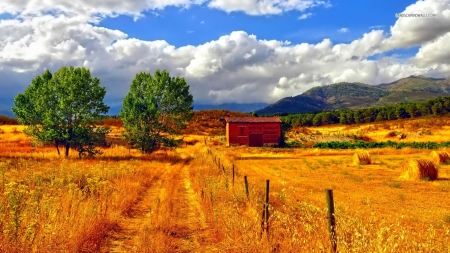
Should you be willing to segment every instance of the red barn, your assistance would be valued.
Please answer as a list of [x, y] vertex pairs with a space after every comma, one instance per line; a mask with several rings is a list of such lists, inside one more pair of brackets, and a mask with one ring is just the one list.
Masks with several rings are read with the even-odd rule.
[[232, 118], [225, 118], [226, 128], [227, 145], [247, 145], [251, 147], [257, 147], [269, 145], [270, 146], [276, 146], [280, 145], [281, 137], [281, 120], [277, 117], [236, 117]]

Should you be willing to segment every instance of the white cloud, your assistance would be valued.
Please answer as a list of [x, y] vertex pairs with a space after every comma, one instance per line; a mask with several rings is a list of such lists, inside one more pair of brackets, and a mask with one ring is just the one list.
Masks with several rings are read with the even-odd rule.
[[337, 31], [341, 33], [345, 33], [349, 32], [349, 29], [348, 28], [342, 28]]
[[151, 10], [162, 9], [168, 6], [187, 7], [194, 5], [203, 4], [206, 0], [133, 0], [129, 1], [115, 0], [48, 0], [44, 1], [40, 0], [2, 0], [0, 3], [0, 13], [8, 13], [26, 15], [39, 15], [43, 12], [53, 12], [60, 13], [62, 12], [71, 15], [82, 15], [86, 17], [93, 17], [94, 15], [107, 16], [114, 16], [122, 14], [132, 15], [136, 17], [140, 17], [143, 11]]
[[329, 6], [329, 3], [327, 1], [317, 0], [211, 0], [208, 4], [209, 7], [215, 8], [229, 12], [241, 11], [246, 13], [250, 15], [268, 15], [279, 14], [283, 12], [296, 10], [297, 11], [304, 11], [311, 8], [318, 6]]
[[302, 14], [299, 18], [301, 20], [306, 19], [314, 15], [312, 14], [314, 13], [306, 13]]
[[439, 65], [444, 64], [450, 65], [450, 33], [448, 33], [435, 40], [426, 43], [421, 47], [416, 55], [413, 60], [415, 65], [423, 67], [430, 66], [438, 67]]
[[405, 48], [420, 45], [429, 41], [434, 40], [450, 31], [450, 0], [420, 0], [415, 3], [407, 7], [402, 13], [415, 14], [421, 13], [424, 14], [437, 14], [437, 18], [421, 18], [407, 17], [399, 18], [396, 22], [390, 29], [391, 37], [385, 41], [383, 46], [384, 50], [390, 50], [398, 48]]
[[135, 20], [141, 18], [144, 11], [149, 11], [163, 9], [169, 6], [173, 6], [185, 8], [195, 5], [201, 5], [206, 3], [209, 7], [214, 8], [228, 12], [240, 11], [250, 15], [271, 15], [291, 11], [303, 11], [318, 6], [322, 6], [329, 7], [330, 5], [327, 1], [321, 0], [222, 0], [132, 0], [128, 1], [116, 0], [48, 0], [44, 1], [40, 0], [2, 0], [0, 3], [0, 13], [7, 13], [25, 15], [38, 15], [49, 12], [62, 13], [70, 15], [82, 15], [86, 17], [105, 16], [116, 16], [122, 14], [134, 16]]
[[[349, 43], [335, 44], [329, 39], [313, 44], [306, 43], [294, 44], [284, 41], [259, 39], [242, 31], [236, 31], [212, 41], [196, 46], [175, 47], [164, 41], [146, 41], [128, 38], [126, 34], [120, 31], [99, 27], [88, 23], [93, 17], [84, 15], [60, 14], [22, 15], [22, 18], [0, 21], [0, 88], [13, 95], [25, 88], [34, 76], [40, 75], [47, 67], [54, 71], [65, 65], [85, 66], [90, 69], [94, 75], [99, 77], [107, 88], [108, 103], [120, 102], [126, 92], [135, 74], [141, 71], [153, 72], [157, 69], [166, 69], [173, 75], [184, 76], [190, 85], [196, 101], [206, 103], [245, 102], [273, 102], [283, 97], [296, 95], [315, 86], [344, 81], [374, 84], [389, 82], [413, 74], [425, 74], [435, 76], [447, 76], [450, 70], [450, 61], [449, 32], [443, 32], [445, 26], [437, 23], [438, 29], [431, 25], [426, 32], [400, 19], [391, 27], [392, 35], [385, 34], [380, 30], [374, 30]], [[110, 6], [122, 6], [109, 9], [111, 13], [119, 13], [139, 14], [142, 8], [165, 3], [180, 4], [194, 3], [194, 1], [142, 1], [129, 2], [123, 1], [110, 1]], [[404, 60], [393, 57], [385, 57], [375, 62], [367, 57], [395, 48], [409, 46], [412, 41], [422, 46], [414, 58]], [[290, 1], [291, 5], [279, 0], [275, 5], [273, 1], [260, 1], [259, 5], [265, 3], [267, 8], [257, 9], [258, 14], [276, 7], [284, 12], [300, 1]], [[441, 9], [440, 15], [444, 17], [448, 13], [442, 9], [442, 2], [427, 0], [427, 6], [431, 5], [435, 9]], [[37, 2], [29, 1], [28, 7], [23, 7], [19, 12], [37, 6]], [[94, 4], [86, 1], [87, 5], [82, 8], [95, 12]], [[62, 0], [58, 2], [68, 10], [71, 2]], [[6, 0], [10, 5], [8, 12], [12, 12], [15, 1]], [[3, 0], [0, 4], [1, 11], [6, 6]], [[138, 3], [145, 7], [132, 7]], [[101, 1], [91, 0], [98, 3], [101, 10]], [[412, 23], [420, 22], [411, 19]]]

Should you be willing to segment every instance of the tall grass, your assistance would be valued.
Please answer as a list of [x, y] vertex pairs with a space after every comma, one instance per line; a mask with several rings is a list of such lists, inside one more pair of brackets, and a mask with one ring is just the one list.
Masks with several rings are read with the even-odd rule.
[[0, 163], [1, 176], [0, 191], [0, 251], [7, 252], [54, 252], [58, 251], [71, 252], [91, 252], [100, 250], [108, 231], [112, 230], [118, 219], [129, 211], [133, 204], [141, 195], [155, 174], [165, 163], [130, 159], [121, 160], [119, 154], [115, 154], [117, 159], [90, 160], [66, 159], [10, 158]]
[[[327, 228], [325, 198], [319, 201], [325, 204], [319, 205], [307, 201], [303, 201], [294, 188], [282, 183], [276, 182], [272, 183], [270, 195], [270, 206], [269, 233], [262, 233], [261, 225], [264, 178], [260, 176], [249, 177], [250, 191], [249, 198], [245, 195], [244, 184], [242, 178], [244, 171], [238, 171], [238, 176], [234, 187], [230, 185], [231, 179], [230, 169], [224, 173], [213, 164], [211, 157], [207, 155], [196, 160], [196, 168], [190, 173], [197, 192], [202, 198], [202, 205], [211, 226], [212, 237], [216, 238], [215, 249], [224, 252], [325, 252], [330, 250]], [[448, 225], [442, 224], [437, 227], [432, 225], [424, 228], [420, 226], [412, 230], [408, 220], [397, 219], [393, 223], [392, 219], [386, 219], [384, 215], [370, 209], [365, 212], [360, 212], [361, 216], [354, 215], [355, 211], [352, 207], [336, 203], [336, 210], [338, 251], [344, 252], [447, 252], [449, 248], [449, 238], [450, 230]], [[221, 158], [229, 169], [232, 161], [216, 150], [215, 155]]]

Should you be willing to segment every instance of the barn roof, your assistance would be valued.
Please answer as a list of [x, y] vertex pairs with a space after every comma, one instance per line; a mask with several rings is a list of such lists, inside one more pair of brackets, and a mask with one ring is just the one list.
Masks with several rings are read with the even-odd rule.
[[225, 121], [228, 123], [281, 123], [282, 121], [277, 117], [228, 117], [230, 118], [225, 118]]

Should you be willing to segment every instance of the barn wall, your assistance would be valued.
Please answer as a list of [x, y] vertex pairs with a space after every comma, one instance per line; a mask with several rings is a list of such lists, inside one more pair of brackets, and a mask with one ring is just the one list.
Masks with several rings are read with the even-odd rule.
[[242, 123], [232, 122], [227, 124], [227, 141], [229, 145], [249, 145], [249, 138], [250, 134], [254, 134], [261, 133], [263, 140], [263, 145], [279, 145], [281, 134], [281, 123]]

